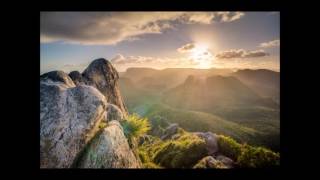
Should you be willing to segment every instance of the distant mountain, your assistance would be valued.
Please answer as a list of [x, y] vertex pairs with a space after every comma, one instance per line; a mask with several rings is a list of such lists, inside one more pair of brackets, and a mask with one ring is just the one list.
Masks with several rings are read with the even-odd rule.
[[145, 90], [155, 91], [164, 91], [174, 87], [184, 82], [189, 75], [192, 75], [198, 77], [203, 77], [217, 75], [227, 75], [232, 73], [234, 71], [231, 69], [214, 69], [216, 68], [208, 69], [204, 69], [182, 68], [167, 68], [162, 70], [158, 70], [150, 68], [128, 68], [126, 72], [121, 73], [121, 77], [131, 78], [132, 82], [136, 84], [136, 86]]
[[[137, 113], [142, 116], [145, 116], [151, 119], [156, 116], [167, 119], [171, 123], [177, 123], [187, 130], [192, 131], [197, 131], [206, 130], [228, 135], [242, 142], [246, 142], [258, 145], [263, 145], [278, 150], [279, 148], [280, 114], [279, 104], [275, 102], [270, 96], [262, 96], [259, 90], [258, 85], [271, 86], [270, 92], [279, 97], [279, 92], [272, 92], [274, 78], [268, 77], [278, 73], [272, 71], [264, 76], [252, 77], [256, 82], [256, 90], [248, 82], [250, 77], [240, 74], [248, 70], [240, 70], [236, 72], [231, 69], [176, 69], [170, 68], [162, 70], [140, 68], [149, 74], [144, 76], [138, 68], [133, 71], [129, 71], [130, 77], [125, 71], [121, 76], [119, 80], [120, 88], [127, 106], [130, 113]], [[253, 71], [253, 75], [264, 71], [254, 70], [249, 71]], [[228, 123], [233, 123], [232, 128], [228, 128], [230, 124]], [[241, 80], [236, 76], [242, 76]]]
[[265, 69], [251, 70], [253, 69], [246, 69], [242, 70], [238, 70], [237, 72], [230, 74], [233, 76], [239, 79], [240, 80], [260, 95], [264, 97], [269, 97], [278, 102], [280, 101], [280, 73], [278, 72], [273, 71]]
[[197, 78], [193, 76], [189, 76], [184, 83], [170, 90], [165, 93], [163, 101], [168, 104], [174, 107], [182, 108], [192, 110], [199, 110], [207, 112], [212, 112], [215, 108], [228, 107], [228, 108], [233, 107], [246, 106], [244, 107], [253, 106], [260, 106], [273, 107], [277, 105], [269, 100], [264, 99], [235, 77], [231, 76], [213, 76], [206, 78]]

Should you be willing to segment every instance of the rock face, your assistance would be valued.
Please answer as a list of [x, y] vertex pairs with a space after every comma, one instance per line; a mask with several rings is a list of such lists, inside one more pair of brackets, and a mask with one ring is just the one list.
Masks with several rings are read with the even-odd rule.
[[103, 131], [95, 137], [87, 148], [88, 148], [82, 159], [80, 164], [80, 168], [141, 168], [140, 162], [136, 158], [131, 150], [125, 137], [121, 126], [118, 121], [110, 121], [107, 127], [103, 129]]
[[109, 121], [113, 120], [122, 121], [125, 117], [121, 110], [116, 105], [112, 104], [107, 104], [106, 110], [107, 112], [108, 119]]
[[72, 79], [75, 84], [75, 85], [79, 86], [77, 85], [85, 85], [85, 83], [84, 79], [83, 79], [81, 74], [79, 74], [81, 73], [77, 71], [73, 71], [69, 73], [70, 78]]
[[92, 86], [98, 89], [106, 98], [107, 102], [116, 105], [120, 109], [125, 117], [128, 113], [126, 107], [121, 96], [119, 87], [118, 82], [119, 76], [117, 71], [116, 70], [109, 61], [103, 58], [99, 58], [91, 62], [89, 66], [84, 70], [82, 74], [81, 74], [77, 71], [73, 71], [69, 73], [70, 78], [71, 78], [76, 85], [87, 85]]
[[52, 71], [41, 76], [40, 79], [40, 166], [43, 168], [63, 168], [70, 167], [74, 159], [84, 146], [89, 139], [94, 135], [98, 128], [99, 122], [106, 118], [106, 113], [105, 109], [107, 104], [104, 96], [95, 88], [88, 86], [75, 86], [75, 85], [68, 75], [61, 71]]
[[169, 139], [178, 132], [178, 128], [179, 128], [178, 124], [174, 123], [172, 124], [170, 124], [165, 130], [162, 136], [161, 137], [162, 140], [166, 140]]
[[219, 148], [218, 150], [218, 137], [217, 135], [212, 133], [213, 132], [196, 132], [195, 134], [201, 138], [203, 138], [205, 140], [207, 147], [208, 155], [213, 155], [218, 152]]
[[124, 114], [125, 115], [127, 115], [127, 110], [122, 99], [122, 97], [120, 93], [118, 82], [119, 76], [116, 70], [108, 60], [101, 58], [93, 61], [91, 63], [87, 68], [83, 71], [82, 76], [86, 85], [88, 85], [92, 86], [96, 88], [105, 96], [108, 103], [114, 104], [119, 107]]
[[[82, 74], [77, 71], [73, 71], [69, 75], [61, 71], [54, 71], [46, 73], [40, 76], [40, 168], [61, 168], [80, 167], [97, 168], [136, 168], [140, 167], [140, 163], [131, 150], [123, 133], [123, 129], [118, 122], [122, 120], [128, 114], [119, 91], [118, 82], [118, 74], [111, 64], [111, 63], [104, 59], [97, 59], [92, 62]], [[107, 124], [106, 128], [102, 129], [105, 125]]]

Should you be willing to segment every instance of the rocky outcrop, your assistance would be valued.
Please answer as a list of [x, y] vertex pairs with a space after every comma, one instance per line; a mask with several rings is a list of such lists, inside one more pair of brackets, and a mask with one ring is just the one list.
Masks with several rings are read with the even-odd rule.
[[205, 140], [207, 148], [208, 154], [209, 155], [214, 155], [219, 151], [218, 146], [218, 136], [215, 134], [211, 132], [195, 132], [197, 133], [193, 133], [195, 134], [201, 138], [203, 138]]
[[94, 87], [100, 91], [105, 97], [108, 103], [116, 105], [118, 108], [114, 107], [108, 108], [113, 112], [120, 110], [123, 116], [127, 116], [128, 113], [120, 92], [120, 89], [118, 84], [119, 76], [116, 70], [109, 61], [103, 58], [99, 58], [91, 62], [88, 67], [84, 70], [82, 74], [77, 71], [73, 71], [69, 73], [70, 78], [71, 78], [76, 86], [83, 85], [88, 85]]
[[98, 129], [98, 126], [101, 121], [106, 118], [106, 113], [105, 109], [107, 104], [105, 98], [98, 90], [93, 87], [87, 86], [76, 86], [67, 74], [61, 71], [54, 71], [44, 74], [40, 78], [40, 166], [43, 168], [65, 168], [70, 167], [77, 154], [80, 152], [85, 145], [94, 135]]
[[40, 76], [40, 168], [68, 168], [72, 167], [89, 168], [137, 168], [141, 167], [139, 159], [134, 154], [130, 148], [119, 121], [123, 120], [126, 116], [127, 112], [118, 87], [118, 74], [109, 61], [102, 59], [96, 59], [83, 72], [73, 71], [67, 74], [62, 71], [54, 71], [46, 73]]
[[106, 110], [107, 112], [108, 119], [109, 121], [113, 120], [122, 121], [125, 117], [123, 113], [120, 108], [113, 104], [107, 104]]
[[[55, 82], [56, 85], [62, 87], [75, 87], [75, 85], [74, 83], [67, 74], [62, 71], [52, 71], [47, 73], [46, 73], [40, 76], [40, 83], [46, 82], [47, 84], [51, 82]], [[58, 84], [59, 83], [61, 84]]]
[[84, 81], [86, 85], [88, 85], [92, 86], [96, 88], [105, 96], [108, 103], [114, 104], [119, 107], [124, 114], [125, 115], [127, 115], [127, 110], [124, 104], [122, 97], [120, 93], [118, 82], [119, 77], [118, 73], [111, 63], [105, 59], [101, 58], [93, 61], [91, 63], [83, 72], [82, 75], [83, 81]]
[[171, 138], [171, 137], [177, 133], [178, 133], [179, 126], [177, 125], [179, 124], [174, 123], [172, 124], [170, 124], [165, 130], [162, 136], [161, 137], [162, 140], [166, 140]]
[[82, 77], [81, 73], [78, 71], [73, 71], [69, 73], [70, 78], [72, 79], [75, 84], [75, 85], [79, 86], [80, 85], [85, 85], [85, 82], [83, 78]]
[[110, 121], [107, 127], [103, 129], [101, 133], [100, 133], [95, 137], [87, 148], [87, 149], [81, 160], [79, 167], [82, 168], [141, 168], [140, 162], [136, 158], [134, 154], [131, 150], [125, 137], [121, 126], [118, 121]]

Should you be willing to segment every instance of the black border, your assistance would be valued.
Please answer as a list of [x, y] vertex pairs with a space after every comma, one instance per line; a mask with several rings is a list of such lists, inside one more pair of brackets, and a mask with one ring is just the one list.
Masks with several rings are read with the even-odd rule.
[[[295, 153], [291, 151], [290, 144], [294, 142], [290, 138], [290, 126], [289, 122], [290, 114], [288, 110], [290, 100], [287, 86], [293, 83], [289, 78], [290, 69], [294, 58], [290, 53], [289, 49], [292, 42], [289, 38], [290, 30], [288, 26], [293, 23], [290, 19], [290, 9], [279, 2], [275, 2], [262, 0], [256, 1], [237, 1], [233, 0], [215, 1], [211, 0], [185, 1], [177, 1], [139, 0], [123, 2], [117, 1], [88, 1], [84, 2], [71, 0], [62, 2], [57, 1], [51, 2], [42, 1], [37, 6], [20, 4], [20, 9], [18, 14], [13, 14], [21, 18], [17, 28], [9, 29], [14, 31], [24, 43], [19, 45], [22, 50], [21, 54], [14, 51], [11, 54], [19, 56], [19, 66], [15, 70], [21, 73], [13, 73], [12, 78], [20, 80], [17, 89], [12, 92], [24, 97], [24, 105], [19, 112], [14, 111], [11, 113], [17, 116], [28, 115], [23, 120], [22, 124], [18, 123], [21, 129], [20, 133], [11, 139], [18, 139], [23, 145], [23, 157], [12, 162], [13, 168], [16, 162], [20, 162], [21, 171], [29, 175], [44, 175], [44, 177], [51, 177], [54, 175], [61, 175], [81, 177], [95, 177], [92, 175], [119, 176], [133, 178], [134, 175], [141, 175], [152, 178], [154, 177], [161, 178], [174, 177], [179, 178], [197, 178], [201, 176], [228, 178], [268, 178], [279, 177], [281, 172], [288, 172], [286, 168], [294, 165], [292, 159]], [[39, 169], [39, 91], [40, 47], [39, 43], [40, 25], [39, 21], [40, 15], [40, 11], [84, 11], [82, 10], [91, 11], [220, 11], [225, 10], [238, 11], [280, 11], [280, 16], [281, 60], [280, 64], [281, 72], [281, 131], [281, 164], [279, 168], [269, 169], [243, 169], [221, 170], [198, 170], [176, 169], [154, 170], [92, 170], [70, 169]], [[17, 149], [16, 154], [21, 154], [22, 149]], [[23, 34], [18, 33], [23, 25]], [[15, 106], [18, 102], [12, 102]], [[13, 27], [17, 24], [12, 23]]]

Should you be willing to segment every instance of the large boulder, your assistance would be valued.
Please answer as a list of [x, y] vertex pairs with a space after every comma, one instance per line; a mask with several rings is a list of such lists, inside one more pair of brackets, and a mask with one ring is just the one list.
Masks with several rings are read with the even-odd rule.
[[124, 115], [127, 115], [127, 110], [124, 104], [120, 91], [118, 83], [119, 76], [117, 71], [116, 70], [109, 61], [103, 58], [99, 58], [91, 62], [89, 66], [83, 71], [82, 76], [84, 82], [88, 85], [92, 86], [96, 88], [105, 96], [108, 103], [114, 104], [120, 108]]
[[108, 119], [109, 121], [113, 120], [122, 121], [125, 117], [123, 113], [119, 107], [113, 104], [107, 104], [106, 110], [107, 112]]
[[101, 121], [106, 118], [106, 99], [98, 90], [93, 87], [87, 86], [76, 86], [67, 74], [61, 71], [53, 71], [40, 76], [40, 164], [41, 168], [67, 168], [71, 166], [76, 156], [82, 149], [85, 145], [94, 135], [98, 129], [98, 126]]
[[92, 142], [90, 142], [88, 147], [86, 147], [86, 150], [81, 159], [79, 165], [80, 168], [140, 168], [141, 164], [140, 163], [130, 148], [126, 138], [125, 137], [121, 126], [118, 121], [110, 121], [107, 127], [102, 130], [97, 136], [93, 138]]
[[214, 155], [219, 151], [218, 144], [218, 136], [215, 134], [211, 132], [195, 132], [194, 134], [205, 140], [207, 148], [208, 154], [209, 155]]
[[176, 134], [178, 133], [179, 126], [177, 125], [179, 124], [174, 123], [172, 124], [170, 124], [164, 131], [163, 135], [161, 137], [162, 140], [166, 140], [171, 138], [172, 137]]

